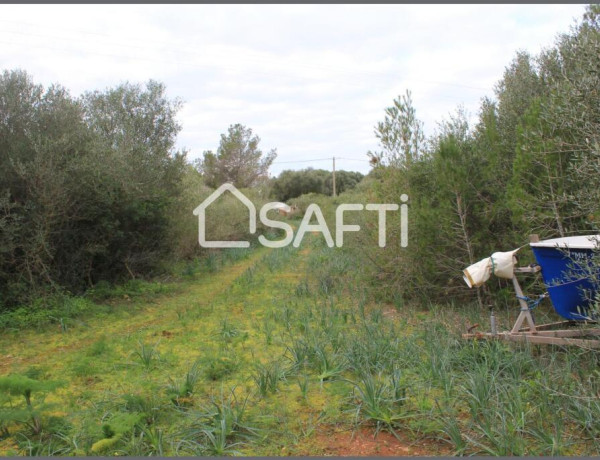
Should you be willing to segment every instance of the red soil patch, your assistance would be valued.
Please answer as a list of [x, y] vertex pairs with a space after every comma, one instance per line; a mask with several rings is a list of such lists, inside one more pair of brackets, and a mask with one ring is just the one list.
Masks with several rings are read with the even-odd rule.
[[[381, 432], [374, 438], [373, 428], [362, 428], [356, 431], [337, 431], [333, 429], [329, 432], [321, 432], [315, 436], [315, 441], [323, 455], [340, 456], [429, 456], [450, 455], [450, 449], [444, 444], [431, 440], [412, 441], [399, 433], [400, 440], [388, 432]], [[316, 451], [313, 455], [319, 455]]]

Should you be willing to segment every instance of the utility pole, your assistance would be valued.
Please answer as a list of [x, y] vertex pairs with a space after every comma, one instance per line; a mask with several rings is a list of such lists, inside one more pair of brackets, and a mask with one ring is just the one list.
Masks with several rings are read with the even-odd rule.
[[336, 178], [335, 161], [335, 157], [333, 157], [333, 197], [337, 196], [336, 195]]

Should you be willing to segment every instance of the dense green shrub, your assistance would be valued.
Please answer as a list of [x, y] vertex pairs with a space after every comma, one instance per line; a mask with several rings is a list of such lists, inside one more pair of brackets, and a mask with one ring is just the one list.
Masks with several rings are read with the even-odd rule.
[[180, 128], [174, 119], [180, 103], [166, 98], [164, 85], [151, 81], [144, 87], [126, 84], [101, 92], [87, 93], [79, 99], [74, 98], [62, 87], [55, 85], [45, 89], [36, 83], [23, 71], [5, 71], [0, 77], [0, 193], [0, 311], [28, 302], [40, 295], [65, 289], [77, 294], [101, 280], [114, 281], [154, 273], [171, 250], [169, 209], [179, 194], [185, 156], [174, 151], [175, 137]]

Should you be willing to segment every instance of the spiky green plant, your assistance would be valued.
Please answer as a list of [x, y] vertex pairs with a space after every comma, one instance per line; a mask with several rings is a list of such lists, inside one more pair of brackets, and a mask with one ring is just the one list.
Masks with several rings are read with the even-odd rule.
[[276, 392], [279, 382], [286, 378], [286, 371], [278, 360], [267, 364], [259, 364], [256, 366], [256, 370], [253, 376], [253, 379], [261, 396], [266, 396], [267, 394]]
[[201, 375], [200, 367], [198, 363], [195, 363], [187, 372], [184, 378], [181, 382], [177, 382], [171, 379], [166, 390], [172, 402], [178, 406], [185, 406], [191, 403], [190, 399], [194, 392], [197, 383]]
[[397, 398], [395, 394], [395, 390], [390, 387], [389, 383], [383, 380], [380, 375], [377, 379], [371, 373], [366, 373], [361, 376], [358, 382], [352, 382], [356, 391], [355, 394], [356, 418], [375, 423], [376, 434], [382, 429], [386, 429], [395, 436], [399, 437], [395, 429], [401, 420], [408, 418], [403, 408], [406, 397]]
[[154, 364], [159, 358], [159, 353], [157, 349], [158, 342], [153, 345], [146, 344], [139, 340], [139, 349], [134, 352], [134, 355], [138, 357], [145, 368], [147, 370], [151, 369]]

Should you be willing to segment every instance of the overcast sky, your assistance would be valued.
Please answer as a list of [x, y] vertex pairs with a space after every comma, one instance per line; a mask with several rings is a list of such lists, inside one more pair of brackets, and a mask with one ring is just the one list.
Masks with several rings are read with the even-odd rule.
[[263, 152], [277, 147], [278, 158], [271, 171], [277, 175], [282, 169], [331, 168], [331, 161], [310, 161], [334, 156], [357, 161], [337, 160], [337, 168], [369, 172], [366, 151], [378, 149], [373, 129], [395, 97], [411, 89], [418, 117], [424, 121], [426, 134], [434, 131], [436, 124], [461, 105], [475, 118], [481, 97], [493, 95], [493, 87], [518, 49], [536, 53], [552, 44], [558, 33], [567, 32], [585, 10], [582, 5], [151, 5], [0, 5], [0, 62], [3, 69], [23, 68], [40, 84], [60, 83], [77, 96], [86, 90], [103, 89], [124, 81], [143, 82], [151, 78], [166, 83], [169, 96], [185, 101], [179, 119], [183, 127], [177, 144], [189, 150], [189, 159], [201, 157], [203, 150], [217, 150], [220, 136], [232, 124], [241, 122], [260, 136]]

